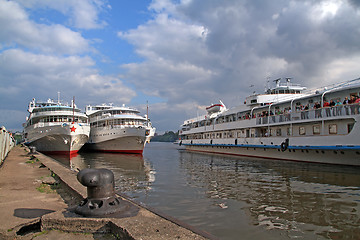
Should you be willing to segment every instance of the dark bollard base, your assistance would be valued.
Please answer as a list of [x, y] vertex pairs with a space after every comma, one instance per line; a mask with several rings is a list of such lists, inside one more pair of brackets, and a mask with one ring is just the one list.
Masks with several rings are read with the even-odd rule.
[[139, 210], [137, 206], [127, 201], [125, 201], [115, 197], [109, 197], [111, 198], [99, 199], [100, 198], [94, 199], [90, 199], [86, 198], [73, 210], [75, 213], [85, 217], [92, 217], [99, 218], [103, 217], [120, 218], [127, 217], [136, 216]]

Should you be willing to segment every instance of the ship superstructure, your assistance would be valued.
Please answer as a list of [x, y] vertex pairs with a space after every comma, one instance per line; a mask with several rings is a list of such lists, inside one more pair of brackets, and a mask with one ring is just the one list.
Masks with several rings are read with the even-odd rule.
[[279, 79], [275, 80], [276, 86], [272, 88], [268, 88], [264, 94], [253, 94], [246, 98], [245, 103], [233, 108], [225, 109], [220, 107], [225, 105], [220, 101], [218, 109], [209, 108], [207, 114], [196, 118], [185, 120], [181, 128], [181, 143], [189, 150], [194, 151], [237, 155], [272, 159], [328, 163], [352, 165], [360, 165], [360, 146], [358, 138], [360, 131], [360, 113], [359, 108], [360, 78], [317, 89], [308, 90], [304, 87], [291, 83], [288, 77], [285, 84], [281, 84]]

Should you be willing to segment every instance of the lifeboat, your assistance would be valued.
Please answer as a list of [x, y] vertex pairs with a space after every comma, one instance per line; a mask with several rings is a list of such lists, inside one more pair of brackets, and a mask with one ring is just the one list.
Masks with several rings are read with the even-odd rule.
[[211, 106], [207, 107], [206, 108], [206, 109], [208, 113], [212, 113], [219, 112], [224, 105], [220, 104], [212, 104]]

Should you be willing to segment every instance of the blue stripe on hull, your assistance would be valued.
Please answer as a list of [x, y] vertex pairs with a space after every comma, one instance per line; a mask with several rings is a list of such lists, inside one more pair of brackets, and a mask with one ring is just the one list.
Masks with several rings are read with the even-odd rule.
[[[286, 149], [303, 150], [360, 150], [360, 146], [348, 145], [342, 146], [344, 145], [328, 146], [293, 146], [289, 145]], [[281, 149], [281, 145], [264, 145], [244, 144], [240, 144], [236, 145], [232, 144], [190, 144], [182, 143], [182, 145], [187, 146], [204, 146], [225, 147], [231, 147], [252, 148], [258, 148], [277, 149]]]

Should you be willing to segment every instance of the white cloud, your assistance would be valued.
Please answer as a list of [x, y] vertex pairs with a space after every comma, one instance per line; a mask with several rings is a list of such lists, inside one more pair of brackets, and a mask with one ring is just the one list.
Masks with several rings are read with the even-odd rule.
[[105, 3], [108, 1], [98, 0], [75, 0], [77, 1], [69, 0], [54, 1], [44, 0], [15, 0], [20, 3], [24, 6], [28, 8], [50, 8], [56, 10], [69, 17], [69, 24], [77, 28], [86, 29], [95, 29], [104, 27], [107, 23], [104, 21], [100, 21], [99, 14], [107, 8], [110, 10], [111, 6]]
[[[2, 83], [0, 90], [2, 99], [6, 98], [10, 105], [26, 106], [27, 102], [20, 102], [16, 96], [22, 96], [26, 99], [31, 99], [35, 95], [46, 98], [53, 92], [61, 91], [69, 99], [74, 95], [84, 103], [112, 102], [117, 103], [129, 103], [136, 95], [139, 102], [144, 94], [165, 101], [154, 106], [152, 120], [159, 123], [157, 127], [160, 131], [177, 129], [179, 124], [186, 118], [197, 114], [199, 106], [205, 106], [221, 98], [228, 107], [240, 104], [251, 91], [263, 92], [267, 77], [293, 77], [293, 81], [312, 87], [325, 80], [324, 84], [337, 82], [358, 77], [358, 68], [356, 64], [360, 58], [359, 4], [355, 1], [323, 0], [290, 1], [286, 0], [272, 1], [230, 0], [218, 1], [182, 0], [178, 1], [164, 0], [152, 0], [147, 9], [153, 18], [133, 29], [127, 30], [119, 29], [118, 37], [132, 44], [136, 53], [143, 61], [121, 63], [122, 77], [106, 74], [89, 55], [97, 51], [91, 47], [106, 44], [108, 40], [101, 36], [101, 28], [106, 24], [103, 20], [105, 11], [114, 11], [118, 5], [110, 6], [111, 1], [99, 0], [60, 1], [38, 0], [24, 0], [8, 1], [0, 0], [0, 75]], [[96, 41], [85, 39], [86, 29], [95, 29], [100, 33]], [[112, 69], [113, 58], [105, 53], [101, 53], [99, 58], [106, 59], [106, 66]], [[61, 17], [47, 18], [46, 13], [57, 11], [61, 13]], [[84, 36], [79, 32], [75, 31], [73, 27], [84, 30]], [[251, 84], [255, 85], [254, 89], [248, 89]], [[130, 86], [136, 87], [137, 93]], [[32, 93], [25, 90], [32, 89]]]
[[[129, 87], [125, 86], [119, 77], [98, 74], [98, 70], [94, 69], [95, 62], [90, 57], [81, 57], [75, 56], [63, 57], [41, 54], [36, 54], [17, 49], [10, 49], [0, 53], [0, 77], [1, 81], [0, 92], [0, 101], [7, 104], [3, 106], [1, 111], [15, 109], [16, 106], [22, 106], [25, 112], [28, 102], [34, 97], [43, 100], [50, 98], [56, 98], [58, 90], [63, 97], [69, 102], [73, 96], [76, 96], [77, 105], [83, 107], [87, 104], [97, 104], [99, 100], [106, 102], [123, 103], [129, 103], [132, 98], [136, 96], [136, 92]], [[10, 124], [20, 126], [22, 119], [17, 119]], [[16, 128], [6, 125], [10, 128]]]
[[0, 42], [2, 43], [0, 47], [18, 46], [34, 50], [48, 53], [69, 54], [83, 53], [83, 52], [91, 50], [87, 40], [82, 37], [80, 33], [71, 30], [59, 24], [50, 25], [38, 24], [30, 20], [28, 14], [16, 2], [0, 0], [0, 25], [2, 26], [0, 29]]
[[[154, 0], [149, 7], [155, 14], [153, 19], [135, 29], [119, 33], [119, 37], [134, 45], [136, 53], [143, 58], [142, 62], [125, 64], [121, 67], [128, 69], [127, 78], [141, 90], [150, 95], [158, 96], [167, 101], [162, 109], [178, 108], [186, 116], [185, 109], [178, 106], [179, 102], [192, 102], [188, 107], [192, 108], [222, 99], [229, 107], [239, 104], [249, 94], [248, 83], [255, 84], [257, 92], [262, 92], [266, 83], [266, 78], [293, 77], [296, 82], [312, 87], [319, 83], [319, 79], [329, 84], [357, 77], [356, 63], [360, 55], [360, 29], [357, 23], [360, 22], [360, 16], [357, 9], [349, 2], [334, 0], [310, 1], [240, 1], [236, 0], [214, 1], [189, 0], [185, 1]], [[163, 118], [168, 115], [164, 109]], [[181, 122], [181, 117], [177, 123]]]

